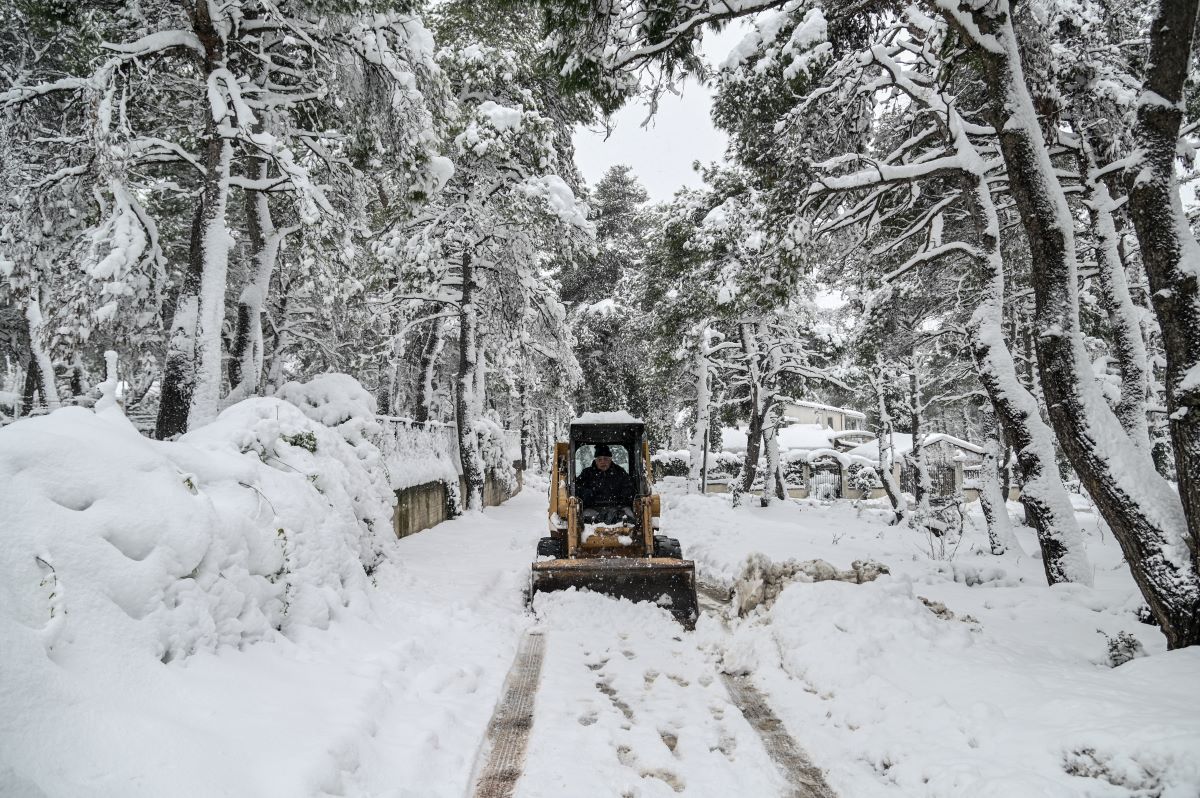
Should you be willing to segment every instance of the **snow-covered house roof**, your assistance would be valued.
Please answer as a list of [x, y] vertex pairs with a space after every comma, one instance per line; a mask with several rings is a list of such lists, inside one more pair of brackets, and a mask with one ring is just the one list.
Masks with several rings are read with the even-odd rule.
[[[978, 445], [944, 433], [935, 433], [925, 437], [924, 446], [945, 445], [951, 446], [965, 453], [980, 455], [984, 453], [983, 448]], [[846, 454], [852, 457], [860, 457], [874, 463], [878, 462], [879, 445], [877, 441], [871, 441], [849, 450]], [[905, 433], [893, 433], [892, 440], [894, 453], [898, 456], [911, 452], [913, 445], [912, 435]]]
[[821, 412], [833, 412], [841, 414], [849, 418], [864, 419], [867, 417], [863, 413], [853, 410], [810, 401], [789, 401], [785, 404], [811, 409]]
[[[779, 446], [782, 451], [805, 451], [832, 448], [832, 437], [836, 432], [818, 424], [795, 424], [778, 429]], [[727, 427], [722, 429], [721, 440], [723, 451], [744, 452], [747, 447], [747, 430], [740, 428], [731, 428]]]

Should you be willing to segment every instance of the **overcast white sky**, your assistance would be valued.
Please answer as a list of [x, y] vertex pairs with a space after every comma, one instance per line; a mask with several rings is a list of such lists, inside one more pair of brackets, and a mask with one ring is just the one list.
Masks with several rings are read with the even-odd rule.
[[[709, 113], [712, 92], [693, 80], [688, 80], [681, 97], [668, 96], [661, 101], [657, 115], [645, 128], [641, 126], [647, 115], [646, 107], [636, 104], [625, 107], [615, 117], [615, 129], [606, 141], [603, 129], [578, 128], [575, 135], [576, 161], [589, 185], [594, 186], [610, 166], [620, 163], [628, 164], [646, 188], [652, 201], [667, 201], [682, 186], [700, 186], [700, 177], [691, 167], [698, 160], [705, 164], [723, 159], [727, 136], [713, 128]], [[706, 33], [703, 51], [711, 64], [719, 64], [746, 33], [748, 24], [730, 26], [718, 34]]]

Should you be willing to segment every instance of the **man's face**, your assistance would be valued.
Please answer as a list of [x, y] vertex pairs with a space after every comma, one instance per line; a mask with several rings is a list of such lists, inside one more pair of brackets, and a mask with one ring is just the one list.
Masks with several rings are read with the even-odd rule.
[[595, 458], [597, 468], [602, 471], [608, 470], [612, 462], [612, 457], [607, 455], [600, 455]]

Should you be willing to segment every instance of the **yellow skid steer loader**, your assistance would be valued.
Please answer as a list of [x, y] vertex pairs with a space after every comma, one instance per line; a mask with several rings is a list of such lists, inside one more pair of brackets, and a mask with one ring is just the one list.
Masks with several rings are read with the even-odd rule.
[[[683, 560], [679, 540], [655, 534], [661, 506], [660, 497], [651, 491], [652, 469], [644, 423], [622, 412], [616, 413], [587, 413], [570, 423], [568, 441], [556, 443], [549, 499], [549, 536], [538, 541], [538, 560], [532, 564], [531, 594], [575, 587], [635, 601], [650, 601], [669, 610], [687, 629], [693, 628], [698, 614], [694, 562]], [[627, 496], [598, 495], [588, 484], [596, 479], [599, 466], [610, 479], [616, 474], [619, 484], [627, 485]]]

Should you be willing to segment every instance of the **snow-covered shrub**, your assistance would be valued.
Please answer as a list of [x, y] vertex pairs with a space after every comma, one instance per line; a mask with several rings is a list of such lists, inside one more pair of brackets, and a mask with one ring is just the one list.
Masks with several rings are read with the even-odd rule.
[[743, 459], [737, 454], [725, 451], [709, 454], [709, 477], [717, 479], [733, 479], [740, 471]]
[[[690, 472], [690, 456], [687, 450], [679, 451], [663, 451], [657, 452], [651, 456], [655, 478], [668, 477], [687, 477]], [[710, 454], [710, 462], [713, 455]]]
[[474, 429], [479, 440], [481, 455], [486, 472], [491, 473], [508, 491], [516, 488], [516, 472], [512, 465], [515, 458], [510, 450], [508, 438], [505, 430], [494, 420], [487, 418], [477, 418]]
[[853, 462], [848, 468], [849, 485], [853, 489], [860, 492], [863, 497], [868, 497], [873, 489], [881, 484], [878, 475], [873, 467], [859, 462]]
[[1129, 632], [1121, 631], [1114, 637], [1109, 636], [1101, 630], [1097, 630], [1105, 637], [1107, 650], [1107, 659], [1110, 666], [1114, 668], [1132, 660], [1147, 655], [1140, 641]]
[[[376, 417], [375, 398], [350, 375], [333, 373], [317, 376], [305, 383], [289, 382], [278, 389], [277, 396], [295, 406], [308, 418], [325, 428], [335, 431], [347, 446], [328, 447], [326, 455], [339, 460], [353, 476], [354, 483], [348, 492], [363, 533], [358, 547], [361, 557], [369, 572], [375, 568], [382, 554], [383, 536], [390, 540], [394, 493], [382, 453], [375, 443], [382, 429]], [[312, 455], [318, 454], [319, 442], [313, 430], [298, 430], [285, 439], [286, 444], [306, 450]]]
[[804, 452], [790, 452], [785, 456], [784, 471], [784, 477], [787, 484], [798, 486], [806, 486], [807, 482], [806, 469], [807, 460]]
[[826, 561], [818, 559], [801, 561], [793, 559], [777, 562], [760, 553], [748, 555], [734, 584], [734, 600], [739, 616], [744, 616], [760, 606], [769, 607], [788, 584], [796, 582], [840, 581], [857, 584], [873, 581], [882, 574], [889, 574], [890, 570], [886, 565], [870, 560], [853, 562], [849, 570], [841, 571]]
[[404, 419], [383, 419], [376, 441], [383, 454], [391, 488], [397, 490], [437, 481], [457, 489], [459, 475], [456, 465], [457, 434], [452, 426], [433, 423], [419, 423]]
[[339, 434], [279, 399], [250, 399], [226, 409], [216, 421], [169, 443], [143, 438], [116, 408], [98, 413], [70, 407], [0, 428], [0, 630], [5, 635], [0, 647], [39, 645], [51, 656], [88, 656], [96, 649], [118, 647], [128, 656], [151, 656], [168, 661], [225, 645], [243, 645], [303, 626], [325, 627], [336, 614], [365, 611], [370, 588], [368, 570], [376, 565], [391, 537], [389, 493], [378, 493], [370, 445], [352, 446]]

